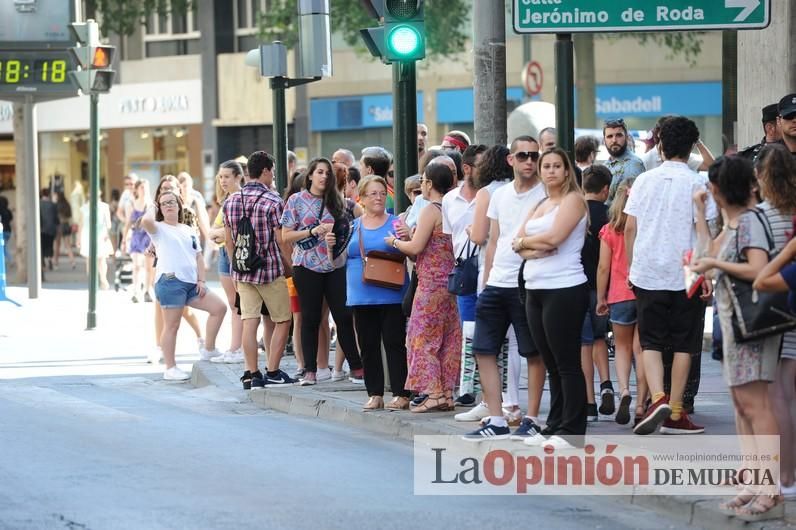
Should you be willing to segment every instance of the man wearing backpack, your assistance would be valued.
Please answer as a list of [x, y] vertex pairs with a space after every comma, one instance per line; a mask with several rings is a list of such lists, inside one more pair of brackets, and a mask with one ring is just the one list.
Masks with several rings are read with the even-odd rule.
[[[273, 157], [264, 151], [257, 151], [248, 158], [248, 174], [240, 191], [228, 197], [223, 206], [226, 233], [225, 244], [231, 262], [232, 274], [240, 299], [240, 310], [243, 323], [243, 347], [245, 359], [245, 372], [241, 378], [244, 389], [272, 384], [291, 384], [295, 382], [279, 366], [289, 334], [292, 317], [281, 250], [282, 246], [280, 220], [284, 206], [282, 199], [272, 190], [274, 162]], [[258, 368], [257, 332], [263, 303], [276, 327], [268, 351], [266, 374], [262, 374]]]

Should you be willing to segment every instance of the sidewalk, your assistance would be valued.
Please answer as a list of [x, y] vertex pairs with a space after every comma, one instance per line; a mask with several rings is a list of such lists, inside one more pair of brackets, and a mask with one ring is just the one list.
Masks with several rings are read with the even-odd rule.
[[[242, 365], [225, 365], [198, 361], [193, 367], [192, 382], [197, 387], [212, 385], [230, 390], [241, 397], [247, 395], [257, 405], [266, 409], [342, 423], [356, 429], [364, 429], [411, 442], [415, 435], [455, 435], [464, 433], [477, 427], [475, 423], [456, 422], [451, 412], [416, 414], [406, 411], [380, 411], [363, 413], [361, 408], [368, 398], [363, 386], [345, 382], [324, 382], [312, 387], [285, 386], [243, 391], [239, 382]], [[720, 497], [701, 497], [633, 495], [631, 502], [681, 519], [684, 524], [705, 528], [725, 529], [730, 528], [796, 528], [796, 501], [789, 501], [786, 509], [786, 520], [754, 524], [747, 524], [721, 514], [717, 508]], [[706, 433], [713, 435], [730, 435], [735, 433], [734, 413], [726, 385], [721, 376], [721, 366], [708, 355], [703, 355], [701, 384], [695, 405], [694, 422], [706, 426]], [[632, 434], [630, 426], [620, 426], [609, 417], [601, 417], [599, 422], [589, 424], [589, 434], [597, 437]], [[546, 417], [549, 409], [549, 394], [546, 387], [543, 397], [541, 418]], [[295, 358], [285, 357], [281, 367], [290, 373], [295, 369]], [[521, 406], [525, 409], [527, 382], [523, 376], [520, 389]], [[734, 494], [734, 489], [728, 488], [728, 497]], [[640, 445], [644, 437], [638, 437]], [[391, 397], [386, 393], [385, 401]], [[456, 409], [460, 412], [468, 409]]]

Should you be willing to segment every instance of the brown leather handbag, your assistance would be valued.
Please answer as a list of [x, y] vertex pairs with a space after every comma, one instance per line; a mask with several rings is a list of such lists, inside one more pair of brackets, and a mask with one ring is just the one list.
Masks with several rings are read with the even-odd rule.
[[397, 290], [402, 289], [405, 283], [406, 275], [406, 270], [405, 255], [393, 252], [373, 250], [365, 254], [362, 233], [362, 225], [360, 220], [358, 232], [360, 256], [361, 256], [363, 268], [362, 277], [364, 283], [381, 287]]

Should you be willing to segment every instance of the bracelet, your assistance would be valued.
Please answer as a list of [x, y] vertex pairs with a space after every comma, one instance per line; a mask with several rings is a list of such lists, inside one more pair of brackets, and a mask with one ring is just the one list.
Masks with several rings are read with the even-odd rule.
[[310, 237], [314, 237], [313, 232], [312, 234], [312, 229], [315, 227], [310, 227], [308, 231]]
[[398, 247], [397, 245], [400, 240], [398, 238], [394, 238], [392, 244], [393, 248], [398, 249]]

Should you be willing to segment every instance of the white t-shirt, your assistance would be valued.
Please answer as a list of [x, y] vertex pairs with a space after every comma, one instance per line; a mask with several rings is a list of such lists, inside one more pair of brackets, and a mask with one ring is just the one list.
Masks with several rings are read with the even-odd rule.
[[164, 222], [156, 222], [156, 231], [150, 235], [156, 249], [157, 258], [156, 273], [156, 281], [165, 273], [172, 273], [181, 281], [193, 284], [197, 283], [197, 267], [196, 254], [201, 253], [199, 238], [194, 229], [184, 224], [173, 226]]
[[517, 286], [517, 280], [520, 266], [523, 260], [511, 247], [511, 243], [518, 233], [519, 227], [526, 218], [531, 209], [547, 196], [543, 185], [539, 183], [529, 190], [520, 194], [516, 191], [514, 182], [510, 182], [495, 190], [492, 194], [487, 213], [488, 218], [498, 221], [500, 232], [492, 265], [486, 284], [490, 286], [508, 288]]
[[[636, 217], [637, 227], [629, 278], [634, 285], [646, 290], [681, 291], [685, 289], [683, 270], [683, 254], [693, 248], [696, 240], [693, 195], [698, 188], [706, 188], [705, 180], [682, 162], [666, 161], [657, 168], [641, 174], [635, 181], [624, 210], [626, 214]], [[708, 219], [716, 215], [706, 211]]]
[[[582, 262], [581, 255], [585, 239], [588, 215], [584, 215], [566, 239], [559, 245], [555, 254], [546, 258], [527, 260], [524, 267], [525, 288], [529, 290], [534, 289], [558, 289], [572, 287], [586, 283], [587, 279]], [[525, 232], [527, 236], [531, 236], [543, 233], [550, 230], [561, 208], [557, 206], [541, 217], [526, 221]]]
[[[659, 167], [663, 162], [657, 147], [654, 147], [648, 151], [641, 157], [646, 171]], [[689, 157], [687, 165], [692, 171], [697, 172], [702, 164], [704, 159], [700, 156], [693, 153]]]
[[[474, 217], [476, 200], [468, 201], [461, 195], [461, 185], [445, 194], [442, 201], [442, 227], [444, 233], [452, 235], [454, 257], [458, 257], [464, 248], [463, 258], [467, 252], [466, 248], [469, 238], [465, 229], [472, 224]], [[470, 244], [470, 254], [475, 251], [474, 245]]]

